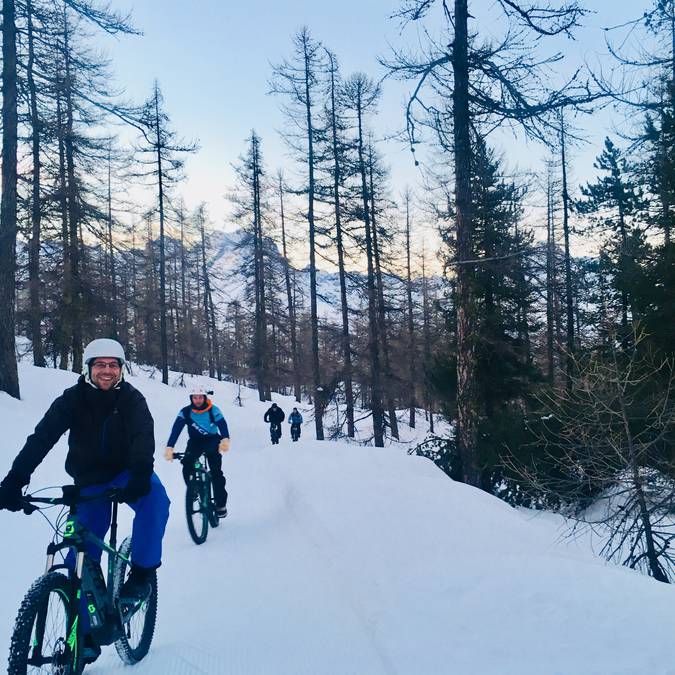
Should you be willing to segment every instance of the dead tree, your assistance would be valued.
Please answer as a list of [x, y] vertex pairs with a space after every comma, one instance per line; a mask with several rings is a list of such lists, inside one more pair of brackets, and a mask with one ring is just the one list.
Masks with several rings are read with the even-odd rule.
[[159, 217], [159, 274], [160, 348], [160, 364], [163, 384], [168, 384], [168, 346], [166, 304], [166, 266], [165, 243], [166, 189], [179, 180], [184, 161], [178, 155], [195, 152], [197, 148], [196, 144], [178, 141], [176, 135], [169, 127], [169, 118], [163, 107], [163, 99], [158, 83], [155, 82], [152, 94], [144, 106], [139, 122], [145, 144], [139, 148], [140, 152], [149, 154], [152, 158], [142, 163], [150, 168], [146, 174], [157, 183], [157, 210]]
[[319, 332], [317, 290], [317, 269], [316, 265], [317, 245], [317, 230], [315, 208], [317, 157], [315, 151], [315, 124], [316, 108], [319, 104], [323, 85], [320, 78], [325, 69], [323, 47], [311, 37], [309, 30], [305, 27], [294, 36], [294, 58], [290, 61], [286, 61], [274, 67], [271, 87], [273, 92], [287, 97], [291, 102], [286, 110], [288, 116], [296, 124], [302, 119], [301, 127], [302, 131], [301, 148], [292, 140], [288, 141], [303, 157], [307, 173], [307, 182], [303, 189], [307, 195], [307, 212], [309, 254], [312, 393], [316, 436], [317, 440], [324, 440], [323, 419], [323, 408], [325, 404], [321, 379], [319, 352]]
[[408, 336], [408, 377], [409, 399], [409, 426], [415, 429], [416, 421], [416, 387], [417, 383], [416, 372], [416, 340], [414, 322], [413, 299], [413, 290], [411, 260], [411, 233], [412, 229], [411, 214], [411, 189], [406, 189], [403, 197], [405, 205], [405, 229], [406, 273], [407, 328]]
[[0, 209], [0, 314], [3, 318], [0, 322], [0, 390], [16, 398], [20, 397], [19, 384], [15, 348], [15, 289], [17, 214], [17, 156], [18, 134], [17, 91], [16, 12], [14, 0], [3, 0], [2, 47], [3, 62], [2, 67], [2, 193]]
[[280, 171], [278, 175], [278, 184], [281, 230], [282, 240], [282, 250], [285, 284], [291, 343], [291, 353], [293, 373], [294, 393], [297, 402], [301, 402], [301, 381], [299, 363], [297, 339], [296, 314], [295, 304], [292, 292], [290, 269], [287, 247], [286, 221], [284, 201], [285, 189], [282, 172]]
[[382, 401], [383, 397], [381, 378], [381, 361], [378, 310], [378, 299], [372, 231], [370, 203], [371, 199], [367, 175], [367, 162], [365, 144], [364, 118], [368, 111], [373, 108], [379, 96], [380, 90], [364, 73], [356, 73], [346, 80], [343, 87], [343, 95], [346, 101], [347, 108], [355, 118], [360, 183], [366, 259], [367, 263], [367, 273], [368, 335], [368, 349], [370, 364], [370, 378], [371, 400], [370, 404], [373, 420], [374, 442], [376, 447], [384, 447], [384, 413]]
[[338, 259], [338, 272], [340, 287], [340, 298], [342, 325], [343, 377], [345, 389], [345, 413], [348, 437], [353, 438], [355, 434], [352, 351], [349, 318], [349, 308], [347, 292], [347, 277], [345, 261], [345, 240], [341, 191], [344, 178], [347, 171], [345, 167], [345, 142], [340, 137], [343, 125], [340, 119], [341, 114], [339, 108], [339, 72], [337, 60], [334, 54], [327, 50], [327, 57], [329, 61], [330, 93], [327, 108], [332, 166], [333, 190], [333, 201], [335, 224], [335, 243]]
[[371, 139], [368, 146], [368, 166], [372, 237], [372, 245], [376, 276], [377, 302], [377, 310], [384, 370], [384, 377], [388, 417], [392, 438], [399, 440], [398, 422], [396, 411], [394, 392], [394, 378], [390, 360], [390, 351], [387, 324], [387, 317], [382, 269], [382, 259], [383, 255], [376, 204], [377, 198], [374, 176], [376, 160]]
[[570, 201], [567, 178], [566, 141], [566, 131], [562, 113], [560, 119], [560, 142], [562, 186], [563, 222], [564, 250], [565, 280], [566, 326], [566, 374], [568, 387], [571, 387], [574, 354], [575, 348], [574, 305], [574, 298], [572, 280], [569, 215]]

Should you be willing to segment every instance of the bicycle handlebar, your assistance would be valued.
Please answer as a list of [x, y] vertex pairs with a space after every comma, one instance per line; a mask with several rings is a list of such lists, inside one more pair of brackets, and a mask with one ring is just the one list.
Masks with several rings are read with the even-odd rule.
[[38, 497], [30, 495], [23, 496], [21, 500], [24, 513], [29, 515], [40, 508], [35, 504], [42, 504], [72, 506], [100, 500], [114, 500], [119, 497], [121, 490], [118, 488], [112, 488], [100, 493], [93, 495], [83, 496], [79, 494], [79, 489], [75, 486], [70, 485], [62, 487], [63, 497]]

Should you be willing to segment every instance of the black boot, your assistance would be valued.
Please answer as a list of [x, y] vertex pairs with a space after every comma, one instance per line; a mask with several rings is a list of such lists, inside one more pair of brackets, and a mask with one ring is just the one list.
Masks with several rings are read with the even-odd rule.
[[119, 597], [120, 601], [137, 603], [148, 598], [152, 590], [151, 582], [157, 568], [144, 568], [132, 563], [131, 568], [131, 573], [120, 590]]

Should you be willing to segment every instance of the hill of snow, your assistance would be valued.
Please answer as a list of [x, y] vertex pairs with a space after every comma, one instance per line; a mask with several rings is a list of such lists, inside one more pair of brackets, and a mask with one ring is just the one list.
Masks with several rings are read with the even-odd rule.
[[[381, 449], [312, 441], [309, 414], [301, 443], [291, 444], [285, 423], [281, 445], [272, 447], [262, 417], [265, 407], [251, 390], [242, 389], [243, 407], [235, 405], [236, 386], [198, 378], [216, 391], [213, 398], [227, 416], [233, 446], [223, 462], [230, 494], [229, 516], [200, 548], [188, 538], [183, 512], [184, 489], [178, 463], [168, 464], [161, 457], [175, 412], [187, 402], [185, 392], [139, 374], [128, 379], [146, 395], [156, 424], [157, 448], [156, 468], [173, 502], [160, 577], [158, 630], [149, 657], [131, 671], [122, 666], [111, 647], [87, 673], [250, 675], [675, 675], [675, 589], [623, 568], [606, 565], [589, 552], [556, 543], [558, 534], [551, 519], [537, 519], [481, 492], [450, 480], [428, 460], [407, 455], [402, 445]], [[0, 512], [0, 526], [8, 544], [1, 563], [0, 660], [5, 659], [16, 610], [28, 586], [42, 571], [50, 529], [41, 517]], [[0, 393], [0, 421], [3, 431], [2, 475], [51, 401], [77, 378], [75, 374], [20, 365], [22, 402]], [[31, 489], [67, 482], [63, 469], [66, 445], [64, 437], [32, 478]], [[289, 412], [293, 400], [274, 397]], [[129, 514], [123, 515], [122, 532], [129, 524]]]

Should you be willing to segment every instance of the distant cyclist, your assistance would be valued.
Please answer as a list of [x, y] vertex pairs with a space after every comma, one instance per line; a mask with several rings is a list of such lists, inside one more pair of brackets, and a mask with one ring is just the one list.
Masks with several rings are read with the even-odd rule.
[[[162, 484], [153, 470], [154, 440], [154, 423], [143, 395], [123, 378], [125, 355], [121, 343], [111, 339], [98, 339], [89, 343], [84, 350], [84, 372], [75, 385], [67, 389], [52, 404], [26, 442], [0, 486], [0, 508], [17, 511], [21, 508], [22, 488], [29, 483], [31, 475], [64, 433], [69, 430], [68, 447], [65, 468], [84, 495], [95, 495], [116, 487], [119, 491], [119, 500], [128, 503], [134, 512], [131, 553], [131, 574], [120, 590], [120, 598], [138, 601], [151, 593], [151, 577], [161, 564], [162, 542], [169, 513], [169, 500]], [[111, 502], [102, 500], [81, 504], [78, 508], [78, 516], [83, 525], [102, 540], [111, 524]], [[100, 647], [89, 642], [86, 635], [84, 659], [91, 663], [100, 653]], [[98, 561], [101, 557], [101, 549], [89, 544], [89, 556]], [[75, 565], [72, 550], [65, 563]]]
[[270, 424], [270, 431], [271, 439], [273, 444], [278, 444], [280, 438], [282, 434], [281, 424], [285, 418], [285, 412], [274, 402], [264, 415], [264, 421]]
[[183, 429], [187, 424], [189, 436], [185, 455], [182, 461], [184, 478], [187, 484], [190, 473], [190, 468], [195, 459], [204, 454], [207, 458], [211, 475], [217, 514], [222, 518], [227, 516], [227, 501], [226, 480], [222, 470], [222, 455], [229, 450], [230, 442], [228, 426], [222, 412], [208, 398], [209, 391], [200, 386], [196, 386], [189, 391], [191, 404], [180, 410], [172, 428], [165, 453], [165, 458], [171, 462], [174, 457], [174, 447]]
[[291, 436], [293, 441], [296, 442], [300, 438], [301, 432], [301, 426], [303, 422], [303, 418], [301, 414], [298, 409], [294, 407], [292, 412], [289, 416], [288, 422], [291, 426]]

